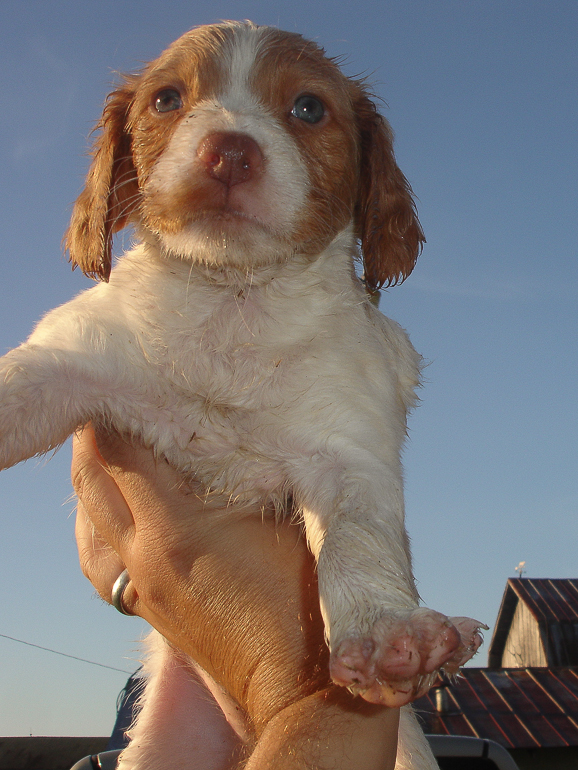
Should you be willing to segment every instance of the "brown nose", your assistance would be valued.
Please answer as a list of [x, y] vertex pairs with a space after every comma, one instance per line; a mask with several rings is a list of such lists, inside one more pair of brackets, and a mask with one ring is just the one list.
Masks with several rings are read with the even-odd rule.
[[199, 146], [197, 153], [199, 160], [203, 163], [208, 174], [229, 187], [251, 180], [262, 171], [263, 163], [263, 156], [257, 143], [248, 135], [239, 133], [215, 132], [204, 139]]

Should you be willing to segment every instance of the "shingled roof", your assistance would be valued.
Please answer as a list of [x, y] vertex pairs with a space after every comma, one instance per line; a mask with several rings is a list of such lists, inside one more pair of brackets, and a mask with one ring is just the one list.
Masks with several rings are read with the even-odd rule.
[[492, 669], [466, 668], [458, 680], [452, 683], [443, 683], [415, 702], [414, 706], [425, 732], [443, 735], [472, 736], [494, 740], [509, 749], [578, 746], [578, 669], [565, 667], [553, 669], [537, 668]]

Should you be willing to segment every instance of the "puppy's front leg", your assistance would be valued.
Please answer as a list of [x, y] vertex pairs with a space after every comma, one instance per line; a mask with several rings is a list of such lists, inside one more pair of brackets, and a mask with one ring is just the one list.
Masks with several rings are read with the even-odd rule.
[[[428, 689], [440, 668], [453, 672], [475, 653], [481, 642], [478, 631], [482, 624], [466, 618], [450, 619], [440, 613], [418, 606], [419, 597], [415, 588], [404, 521], [401, 471], [397, 466], [391, 467], [363, 450], [351, 451], [348, 461], [343, 454], [331, 470], [317, 468], [317, 483], [303, 509], [304, 520], [311, 548], [318, 561], [320, 599], [331, 653], [331, 673], [334, 681], [361, 695], [368, 701], [393, 706], [403, 706]], [[338, 493], [335, 497], [319, 478], [329, 480]]]
[[73, 354], [29, 344], [25, 344], [10, 352], [0, 359], [0, 468], [7, 468], [22, 460], [48, 451], [58, 446], [80, 425], [85, 421], [86, 402], [90, 395], [84, 387], [87, 378], [81, 376]]
[[0, 469], [9, 467], [21, 461], [58, 447], [78, 428], [94, 419], [103, 420], [110, 419], [110, 404], [125, 406], [138, 388], [135, 377], [122, 376], [115, 356], [101, 346], [98, 352], [95, 346], [84, 346], [79, 330], [73, 327], [67, 331], [56, 328], [55, 340], [45, 328], [48, 324], [42, 322], [29, 340], [0, 359]]

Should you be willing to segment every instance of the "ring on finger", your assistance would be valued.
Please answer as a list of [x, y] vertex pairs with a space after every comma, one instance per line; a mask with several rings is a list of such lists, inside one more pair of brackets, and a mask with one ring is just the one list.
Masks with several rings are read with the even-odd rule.
[[125, 569], [119, 576], [113, 585], [111, 596], [111, 603], [119, 613], [129, 616], [134, 615], [126, 607], [123, 599], [124, 593], [128, 585], [131, 581], [131, 579], [127, 569]]

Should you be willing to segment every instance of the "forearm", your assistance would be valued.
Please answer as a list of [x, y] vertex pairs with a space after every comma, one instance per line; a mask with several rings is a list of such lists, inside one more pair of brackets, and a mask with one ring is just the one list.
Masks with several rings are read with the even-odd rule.
[[278, 713], [267, 725], [250, 756], [241, 767], [245, 770], [360, 770], [393, 770], [395, 764], [399, 711], [365, 703], [359, 698], [352, 698], [347, 691], [332, 687], [293, 704]]

